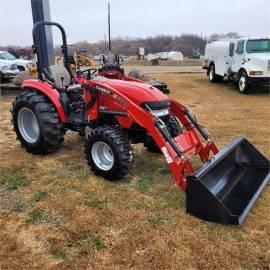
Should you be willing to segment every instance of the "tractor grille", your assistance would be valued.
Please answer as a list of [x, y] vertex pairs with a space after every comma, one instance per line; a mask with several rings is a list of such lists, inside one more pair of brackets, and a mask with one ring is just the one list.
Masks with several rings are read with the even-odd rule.
[[167, 100], [156, 101], [148, 102], [144, 102], [141, 106], [147, 110], [149, 109], [147, 108], [149, 108], [154, 111], [157, 110], [168, 109], [170, 106], [170, 101], [166, 99]]
[[162, 100], [160, 101], [146, 102], [141, 105], [141, 106], [147, 110], [149, 110], [149, 108], [161, 119], [162, 119], [166, 124], [169, 118], [169, 114], [170, 102], [169, 100]]

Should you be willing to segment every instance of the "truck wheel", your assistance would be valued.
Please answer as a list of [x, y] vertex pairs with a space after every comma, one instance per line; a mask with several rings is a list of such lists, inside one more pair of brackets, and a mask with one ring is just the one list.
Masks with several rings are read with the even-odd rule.
[[219, 75], [218, 76], [215, 72], [215, 67], [212, 63], [212, 65], [210, 65], [208, 72], [208, 77], [210, 82], [214, 83], [215, 82], [221, 82], [223, 79], [223, 77]]
[[25, 68], [23, 66], [19, 66], [17, 67], [20, 72], [25, 71]]
[[118, 179], [124, 177], [128, 172], [132, 165], [134, 158], [133, 152], [128, 138], [121, 128], [117, 126], [110, 126], [106, 125], [93, 129], [85, 144], [85, 156], [87, 160], [89, 165], [94, 173], [98, 175], [102, 176], [107, 179], [112, 180]]
[[4, 81], [4, 76], [0, 71], [0, 83], [3, 83]]
[[248, 77], [245, 71], [242, 71], [240, 74], [239, 79], [237, 83], [239, 92], [242, 94], [248, 94], [248, 92], [250, 85], [248, 83]]
[[[169, 120], [167, 126], [167, 128], [169, 132], [172, 137], [175, 137], [182, 133], [181, 127], [175, 117], [171, 114], [170, 113]], [[148, 151], [154, 153], [161, 153], [160, 149], [151, 136], [147, 136], [145, 141], [144, 144]]]
[[85, 66], [90, 66], [90, 63], [87, 59], [85, 62]]
[[47, 98], [38, 92], [29, 90], [19, 95], [13, 102], [11, 111], [12, 115], [12, 121], [14, 126], [14, 130], [17, 135], [17, 139], [21, 141], [21, 146], [27, 150], [27, 152], [34, 154], [45, 154], [53, 152], [57, 150], [63, 141], [65, 129], [55, 108]]

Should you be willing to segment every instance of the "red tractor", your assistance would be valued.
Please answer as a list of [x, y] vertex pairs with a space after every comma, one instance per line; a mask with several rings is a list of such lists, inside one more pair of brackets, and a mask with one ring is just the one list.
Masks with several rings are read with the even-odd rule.
[[[187, 108], [178, 102], [169, 98], [153, 86], [125, 78], [124, 80], [110, 79], [101, 76], [91, 77], [91, 70], [87, 76], [80, 76], [73, 77], [68, 62], [66, 35], [62, 26], [52, 22], [39, 22], [33, 27], [34, 50], [37, 55], [38, 80], [25, 80], [22, 86], [24, 90], [13, 102], [12, 119], [15, 131], [22, 146], [31, 154], [46, 154], [56, 151], [64, 140], [65, 131], [69, 129], [83, 134], [87, 132], [85, 147], [85, 156], [91, 168], [96, 174], [108, 179], [118, 179], [126, 175], [134, 160], [134, 156], [131, 144], [144, 143], [151, 148], [158, 149], [162, 154], [176, 182], [186, 193], [187, 212], [203, 219], [226, 224], [240, 224], [269, 180], [269, 161], [250, 143], [244, 138], [238, 138], [230, 144], [220, 153], [209, 135]], [[50, 66], [49, 70], [45, 69], [41, 57], [41, 46], [38, 42], [38, 30], [45, 25], [56, 26], [62, 32], [64, 63]], [[204, 165], [195, 172], [189, 159], [197, 154]]]
[[79, 71], [76, 73], [80, 76], [83, 76], [90, 79], [93, 75], [97, 73], [97, 75], [105, 77], [110, 79], [125, 80], [138, 82], [143, 83], [147, 82], [149, 84], [158, 89], [163, 93], [167, 94], [171, 91], [168, 88], [167, 84], [154, 78], [150, 76], [146, 76], [141, 72], [137, 70], [131, 70], [128, 76], [126, 75], [122, 66], [123, 62], [124, 61], [122, 57], [116, 54], [110, 52], [106, 55], [103, 55], [99, 60], [101, 67], [97, 69], [93, 68], [85, 69], [83, 71]]

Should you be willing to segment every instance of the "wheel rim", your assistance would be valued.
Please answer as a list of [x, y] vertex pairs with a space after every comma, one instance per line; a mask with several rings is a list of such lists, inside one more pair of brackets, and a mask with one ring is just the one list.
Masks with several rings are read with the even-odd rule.
[[110, 146], [104, 142], [98, 141], [100, 142], [96, 142], [93, 144], [91, 152], [93, 160], [97, 167], [102, 170], [107, 171], [111, 169], [113, 167], [114, 163], [114, 155], [112, 150]]
[[29, 143], [35, 143], [38, 139], [40, 134], [40, 130], [38, 122], [36, 117], [34, 113], [30, 109], [26, 108], [21, 108], [18, 114], [17, 123], [18, 121], [18, 126], [20, 133], [24, 140], [28, 142]]
[[244, 91], [244, 90], [246, 86], [246, 78], [243, 76], [242, 75], [239, 81], [239, 89], [241, 92]]
[[212, 81], [214, 76], [214, 68], [212, 67], [210, 68], [209, 77], [210, 81]]

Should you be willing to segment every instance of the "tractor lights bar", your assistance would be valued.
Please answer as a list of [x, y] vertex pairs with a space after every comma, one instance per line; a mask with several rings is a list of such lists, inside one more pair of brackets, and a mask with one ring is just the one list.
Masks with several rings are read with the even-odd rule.
[[152, 114], [157, 117], [161, 117], [169, 114], [169, 109], [167, 108], [165, 109], [155, 110], [151, 110]]

